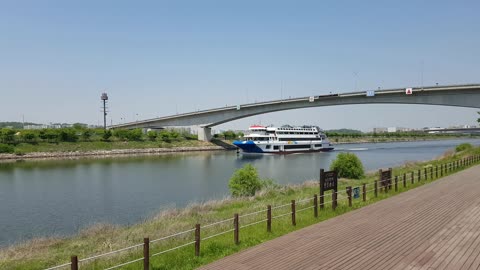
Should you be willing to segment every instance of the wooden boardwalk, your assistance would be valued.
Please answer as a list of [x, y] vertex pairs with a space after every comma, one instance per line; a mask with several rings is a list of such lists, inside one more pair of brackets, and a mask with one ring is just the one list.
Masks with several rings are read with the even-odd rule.
[[463, 269], [480, 269], [480, 166], [476, 166], [420, 187], [326, 221], [305, 228], [224, 258], [200, 269], [292, 269]]

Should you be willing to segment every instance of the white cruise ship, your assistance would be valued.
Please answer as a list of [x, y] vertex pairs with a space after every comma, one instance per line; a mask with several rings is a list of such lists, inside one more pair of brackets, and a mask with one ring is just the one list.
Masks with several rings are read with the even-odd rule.
[[254, 125], [249, 128], [250, 134], [246, 135], [244, 141], [234, 141], [233, 144], [247, 153], [272, 153], [283, 154], [305, 152], [332, 151], [333, 148], [325, 134], [321, 131], [319, 127], [313, 126], [291, 127], [293, 126], [271, 127], [267, 127], [258, 125]]

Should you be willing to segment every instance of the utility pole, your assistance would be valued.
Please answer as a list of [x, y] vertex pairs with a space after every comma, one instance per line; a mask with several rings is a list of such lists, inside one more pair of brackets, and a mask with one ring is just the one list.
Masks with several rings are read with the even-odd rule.
[[107, 93], [104, 92], [103, 94], [102, 92], [101, 99], [103, 103], [103, 108], [104, 124], [104, 130], [106, 130], [106, 119], [107, 113], [106, 108], [106, 104], [108, 100], [108, 96]]

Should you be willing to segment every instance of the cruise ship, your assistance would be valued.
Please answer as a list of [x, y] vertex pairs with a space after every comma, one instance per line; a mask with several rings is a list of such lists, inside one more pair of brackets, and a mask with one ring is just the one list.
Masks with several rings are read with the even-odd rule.
[[246, 153], [267, 153], [284, 154], [306, 152], [331, 151], [333, 148], [329, 140], [319, 127], [313, 126], [307, 126], [295, 127], [289, 126], [275, 127], [256, 125], [254, 125], [249, 128], [250, 134], [246, 135], [242, 141], [234, 141], [233, 144], [241, 149]]

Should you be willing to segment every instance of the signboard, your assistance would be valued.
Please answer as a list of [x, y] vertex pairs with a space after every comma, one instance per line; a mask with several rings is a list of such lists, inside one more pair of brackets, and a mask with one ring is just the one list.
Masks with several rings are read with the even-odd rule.
[[390, 169], [385, 171], [380, 170], [379, 172], [380, 176], [380, 186], [383, 187], [388, 186], [392, 184], [392, 170]]
[[375, 96], [375, 91], [373, 90], [368, 90], [367, 92], [366, 90], [366, 95], [367, 97], [371, 97]]
[[332, 206], [335, 210], [337, 204], [336, 193], [337, 192], [338, 192], [337, 186], [338, 188], [338, 181], [337, 172], [335, 171], [329, 171], [325, 172], [322, 168], [320, 171], [320, 207], [324, 209], [324, 192], [328, 190], [332, 190]]
[[322, 170], [321, 169], [320, 182], [320, 189], [322, 194], [324, 193], [322, 192], [329, 190], [333, 190], [337, 191], [338, 180], [336, 171], [329, 171], [325, 172]]
[[309, 102], [314, 102], [315, 99], [314, 96], [310, 96], [309, 98]]
[[413, 89], [411, 88], [406, 88], [405, 90], [405, 94], [408, 95], [412, 95], [413, 91]]
[[357, 187], [353, 188], [353, 198], [355, 199], [360, 198], [360, 187]]

